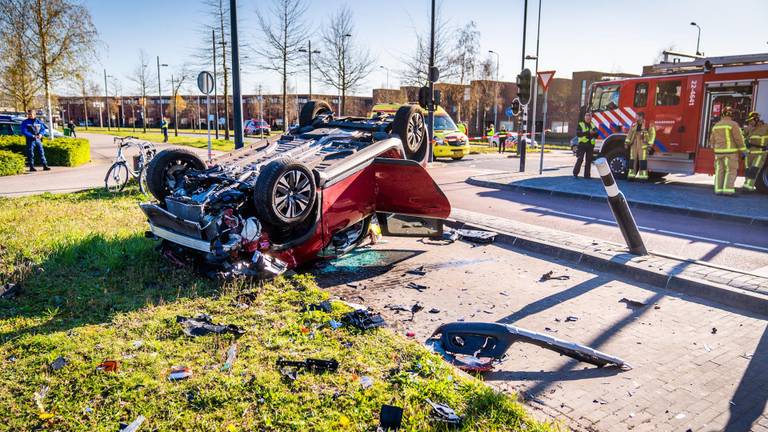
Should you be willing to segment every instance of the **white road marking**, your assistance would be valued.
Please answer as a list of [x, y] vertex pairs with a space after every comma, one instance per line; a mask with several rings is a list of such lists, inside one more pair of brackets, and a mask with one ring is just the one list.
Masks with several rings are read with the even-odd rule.
[[599, 218], [595, 218], [597, 221], [611, 224], [615, 225], [618, 224], [614, 221]]
[[573, 217], [586, 220], [597, 220], [594, 218], [581, 215], [564, 212], [557, 211], [538, 207], [535, 208], [535, 209], [550, 213], [566, 216]]
[[707, 237], [692, 235], [673, 231], [663, 230], [659, 229], [658, 232], [673, 235], [700, 240], [713, 242], [723, 244], [731, 244], [731, 242], [727, 241], [720, 240]]
[[762, 251], [768, 252], [768, 248], [752, 245], [748, 244], [738, 243], [734, 243], [734, 245], [747, 248], [754, 249]]

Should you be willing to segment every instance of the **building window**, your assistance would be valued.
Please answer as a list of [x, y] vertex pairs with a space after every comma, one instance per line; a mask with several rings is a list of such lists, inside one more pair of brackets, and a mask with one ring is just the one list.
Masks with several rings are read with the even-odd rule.
[[566, 121], [553, 121], [551, 125], [551, 129], [553, 133], [568, 133], [568, 122]]
[[647, 103], [648, 93], [648, 83], [636, 83], [633, 104], [634, 107], [645, 107]]
[[580, 106], [584, 106], [586, 103], [586, 95], [587, 81], [582, 79], [581, 83], [580, 96]]
[[680, 80], [676, 80], [674, 81], [663, 81], [658, 83], [656, 87], [655, 106], [671, 106], [678, 105], [680, 101], [682, 85]]

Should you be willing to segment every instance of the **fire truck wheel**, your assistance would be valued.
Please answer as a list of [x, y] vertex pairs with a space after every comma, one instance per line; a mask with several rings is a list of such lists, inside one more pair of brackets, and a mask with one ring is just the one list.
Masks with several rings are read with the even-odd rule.
[[610, 167], [614, 177], [618, 179], [626, 179], [628, 173], [629, 163], [626, 151], [622, 148], [616, 148], [608, 153], [605, 157]]
[[765, 194], [768, 194], [768, 165], [765, 165], [759, 173], [755, 183], [755, 186], [758, 191]]

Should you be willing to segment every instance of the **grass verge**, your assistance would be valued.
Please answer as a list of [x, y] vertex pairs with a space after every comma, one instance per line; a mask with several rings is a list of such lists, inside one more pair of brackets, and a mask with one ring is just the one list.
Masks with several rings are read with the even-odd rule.
[[[0, 283], [18, 283], [21, 287], [18, 296], [0, 299], [0, 409], [4, 430], [112, 431], [142, 414], [147, 419], [141, 430], [251, 431], [308, 431], [371, 430], [377, 423], [381, 404], [397, 404], [405, 409], [403, 431], [445, 430], [445, 426], [430, 420], [426, 398], [449, 405], [466, 417], [461, 430], [485, 431], [506, 430], [549, 431], [556, 427], [531, 420], [518, 403], [454, 369], [416, 343], [384, 329], [363, 333], [343, 327], [333, 331], [326, 323], [345, 312], [346, 306], [334, 303], [333, 312], [301, 312], [302, 305], [327, 298], [310, 277], [301, 275], [265, 283], [236, 281], [220, 285], [198, 278], [188, 270], [171, 268], [154, 250], [154, 243], [142, 236], [146, 223], [136, 204], [144, 198], [133, 191], [124, 195], [110, 195], [95, 190], [72, 194], [0, 199]], [[248, 330], [237, 342], [239, 350], [233, 369], [222, 372], [223, 356], [234, 341], [230, 336], [185, 337], [175, 319], [178, 314], [187, 316], [208, 312], [216, 322], [236, 324]], [[340, 361], [339, 372], [324, 374], [302, 373], [296, 381], [286, 381], [274, 367], [276, 359], [334, 358]], [[167, 372], [175, 365], [189, 366], [195, 375], [184, 381], [168, 382]], [[113, 374], [95, 369], [105, 359], [119, 360], [119, 370]], [[55, 372], [48, 366], [60, 355], [69, 363]], [[359, 382], [364, 375], [373, 378], [373, 385], [365, 390]], [[237, 296], [245, 292], [254, 294], [246, 306]]]

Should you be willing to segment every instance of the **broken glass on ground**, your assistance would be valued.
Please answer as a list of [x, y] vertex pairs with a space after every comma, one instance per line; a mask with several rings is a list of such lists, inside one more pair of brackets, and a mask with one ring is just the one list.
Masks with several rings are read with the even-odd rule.
[[231, 370], [236, 358], [237, 354], [237, 350], [238, 348], [237, 343], [233, 343], [227, 350], [224, 364], [222, 366], [221, 371], [227, 371]]
[[199, 314], [192, 318], [181, 316], [177, 316], [176, 321], [182, 326], [182, 330], [187, 336], [194, 337], [207, 335], [212, 333], [215, 334], [220, 334], [229, 333], [238, 337], [245, 333], [245, 329], [232, 324], [213, 324], [211, 316], [205, 314]]
[[[473, 322], [456, 322], [439, 326], [427, 342], [435, 351], [439, 353], [449, 362], [470, 370], [477, 370], [494, 366], [492, 362], [501, 360], [510, 346], [516, 342], [526, 342], [599, 367], [612, 366], [619, 367], [623, 370], [628, 370], [632, 367], [622, 359], [580, 344], [559, 339], [549, 335], [523, 329], [515, 326], [497, 323]], [[469, 356], [468, 360], [458, 355]]]

